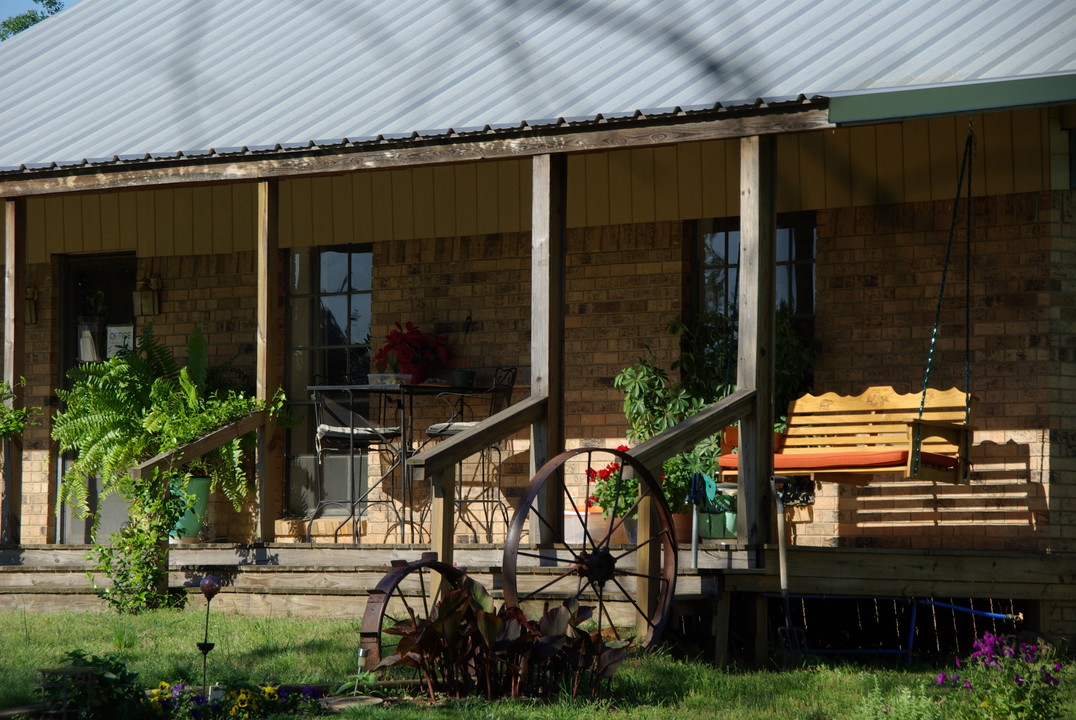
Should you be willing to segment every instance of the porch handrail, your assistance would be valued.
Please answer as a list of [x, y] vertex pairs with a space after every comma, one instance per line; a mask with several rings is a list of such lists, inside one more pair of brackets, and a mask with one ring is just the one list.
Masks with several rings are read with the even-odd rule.
[[210, 432], [198, 439], [167, 452], [158, 455], [132, 468], [129, 472], [132, 481], [151, 477], [157, 469], [185, 464], [197, 459], [231, 441], [265, 425], [268, 418], [268, 411], [263, 409], [254, 411], [246, 416]]
[[757, 392], [753, 387], [736, 391], [676, 425], [654, 436], [628, 451], [656, 477], [660, 476], [662, 464], [666, 460], [692, 448], [697, 443], [721, 431], [724, 427], [737, 421], [753, 408]]
[[532, 395], [481, 421], [477, 424], [409, 458], [407, 463], [416, 471], [416, 479], [432, 476], [453, 468], [460, 462], [473, 455], [544, 418], [547, 411], [548, 397], [543, 395]]

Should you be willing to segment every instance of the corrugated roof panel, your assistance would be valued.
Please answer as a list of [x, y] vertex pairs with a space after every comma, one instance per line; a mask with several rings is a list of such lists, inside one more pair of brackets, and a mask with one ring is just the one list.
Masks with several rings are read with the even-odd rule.
[[876, 0], [868, 4], [828, 0], [408, 0], [309, 1], [265, 4], [264, 0], [86, 0], [0, 45], [0, 168], [119, 155], [194, 154], [216, 148], [303, 146], [312, 138], [357, 140], [409, 136], [416, 130], [511, 128], [566, 119], [620, 118], [672, 107], [697, 108], [877, 89], [1076, 72], [1076, 4], [1070, 0]]

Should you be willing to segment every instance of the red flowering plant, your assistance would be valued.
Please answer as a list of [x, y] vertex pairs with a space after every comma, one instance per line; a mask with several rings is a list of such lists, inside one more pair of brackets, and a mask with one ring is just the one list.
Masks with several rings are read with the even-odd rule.
[[[587, 494], [586, 505], [588, 509], [596, 506], [601, 508], [605, 517], [612, 515], [621, 516], [634, 504], [638, 494], [638, 481], [634, 478], [628, 479], [621, 476], [621, 464], [615, 459], [602, 468], [597, 470], [589, 466], [586, 471], [587, 485]], [[619, 445], [616, 449], [625, 453], [629, 449], [626, 445]]]
[[409, 321], [404, 325], [395, 322], [395, 328], [386, 335], [386, 342], [372, 358], [373, 365], [381, 372], [389, 371], [410, 374], [413, 382], [420, 382], [433, 372], [445, 366], [448, 357], [447, 340], [444, 336], [429, 335], [420, 330], [414, 323]]
[[[636, 478], [621, 478], [621, 464], [614, 460], [601, 469], [587, 468], [588, 487], [587, 507], [600, 506], [606, 518], [612, 514], [619, 516], [624, 514], [634, 505], [638, 495], [638, 482]], [[661, 478], [662, 491], [668, 505], [674, 513], [687, 511], [686, 501], [691, 485], [691, 475], [699, 470], [692, 454], [682, 454], [664, 462]], [[619, 445], [616, 450], [625, 451], [629, 449], [626, 445]], [[637, 517], [634, 509], [627, 516], [631, 518]]]

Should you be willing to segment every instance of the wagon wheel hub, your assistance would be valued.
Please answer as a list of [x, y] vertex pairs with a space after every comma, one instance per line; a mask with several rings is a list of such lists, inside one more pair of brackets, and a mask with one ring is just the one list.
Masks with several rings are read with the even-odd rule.
[[616, 559], [606, 548], [600, 548], [589, 554], [584, 554], [579, 558], [580, 562], [579, 571], [580, 575], [587, 577], [596, 584], [601, 585], [615, 577]]

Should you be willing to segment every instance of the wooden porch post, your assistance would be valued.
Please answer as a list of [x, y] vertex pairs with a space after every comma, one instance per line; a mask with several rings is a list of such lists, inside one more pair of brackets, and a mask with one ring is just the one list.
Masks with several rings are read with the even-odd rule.
[[[25, 292], [25, 241], [26, 223], [25, 200], [21, 198], [5, 200], [4, 224], [5, 230], [4, 329], [3, 380], [9, 383], [10, 387], [15, 388], [23, 372], [24, 344], [24, 332], [21, 308]], [[20, 540], [19, 522], [22, 493], [21, 485], [22, 467], [22, 438], [14, 438], [3, 443], [3, 485], [0, 489], [0, 543], [16, 543]], [[20, 398], [9, 402], [21, 402]]]
[[[271, 399], [280, 383], [278, 351], [280, 346], [279, 260], [279, 186], [277, 180], [259, 181], [257, 188], [257, 341], [256, 396], [265, 403]], [[268, 541], [274, 538], [274, 521], [280, 513], [278, 505], [281, 494], [279, 448], [274, 441], [276, 430], [275, 422], [270, 418], [257, 432], [257, 472], [256, 541]]]
[[[544, 420], [533, 425], [531, 431], [530, 471], [532, 477], [549, 459], [563, 451], [565, 444], [564, 417], [564, 331], [567, 156], [563, 154], [546, 154], [533, 157], [532, 233], [531, 354], [531, 394], [548, 397], [547, 413]], [[546, 493], [536, 499], [537, 510], [558, 529], [563, 517], [563, 498], [561, 494]], [[530, 528], [532, 541], [547, 542], [554, 531], [540, 523], [532, 522]], [[555, 487], [554, 482], [545, 487]]]
[[738, 536], [761, 561], [763, 545], [770, 540], [773, 508], [769, 487], [773, 458], [773, 389], [775, 330], [775, 249], [776, 239], [775, 194], [775, 140], [773, 135], [741, 138], [740, 212], [740, 242], [739, 331], [737, 388], [756, 388], [755, 408], [740, 423], [739, 521]]

